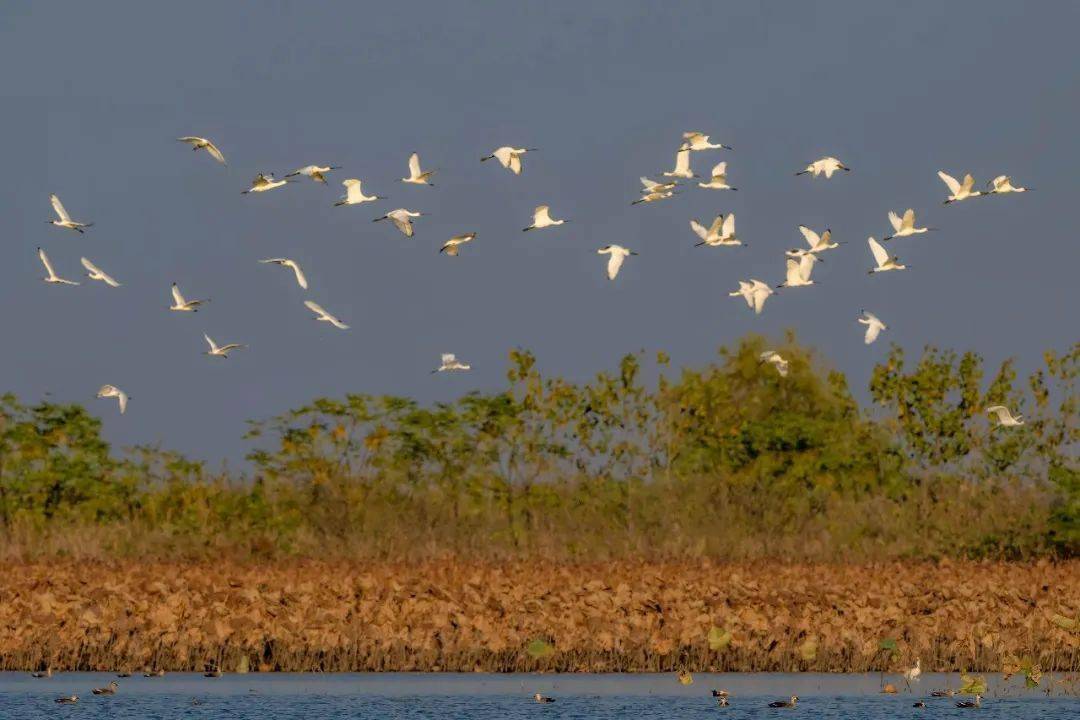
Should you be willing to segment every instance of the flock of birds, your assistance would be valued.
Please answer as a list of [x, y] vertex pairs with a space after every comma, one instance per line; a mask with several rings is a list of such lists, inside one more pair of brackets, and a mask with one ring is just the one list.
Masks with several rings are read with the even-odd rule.
[[[824, 254], [844, 244], [833, 239], [831, 229], [818, 232], [806, 226], [798, 226], [807, 246], [785, 250], [785, 280], [774, 287], [754, 277], [741, 281], [730, 297], [741, 297], [756, 315], [762, 312], [767, 300], [778, 291], [813, 286], [813, 270]], [[712, 142], [707, 134], [694, 131], [683, 133], [672, 170], [664, 172], [662, 182], [641, 176], [641, 196], [631, 204], [660, 202], [676, 195], [683, 181], [704, 180], [695, 184], [702, 189], [721, 191], [739, 189], [729, 184], [727, 162], [715, 163], [706, 180], [693, 173], [691, 155], [704, 151], [733, 149], [725, 144]], [[907, 209], [902, 215], [890, 210], [887, 217], [893, 231], [879, 241], [872, 236], [866, 240], [874, 263], [867, 272], [875, 274], [909, 269], [883, 243], [931, 232], [937, 228], [918, 226], [914, 209]], [[942, 171], [937, 174], [948, 189], [945, 205], [985, 196], [1027, 192], [1028, 188], [1014, 185], [1010, 177], [1002, 174], [989, 182], [986, 190], [975, 190], [975, 179], [967, 173], [961, 182]], [[690, 228], [700, 241], [695, 245], [713, 248], [747, 245], [737, 235], [734, 213], [717, 215], [708, 226], [692, 218]], [[306, 165], [276, 180], [272, 173], [259, 173], [243, 194], [262, 193], [281, 188], [301, 177], [326, 185], [328, 174], [341, 169], [341, 165]], [[516, 176], [524, 172], [523, 157], [537, 148], [502, 146], [481, 158], [481, 162], [493, 160]], [[836, 173], [849, 173], [852, 169], [835, 157], [824, 157], [808, 164], [794, 175], [830, 180]], [[351, 177], [341, 182], [346, 191], [335, 207], [361, 205], [387, 199], [382, 195], [366, 194], [361, 179]], [[372, 222], [389, 221], [406, 237], [414, 236], [414, 222], [425, 214], [402, 206], [374, 218]], [[627, 259], [638, 252], [614, 243], [598, 249], [597, 253], [607, 255], [606, 276], [614, 282]], [[413, 152], [408, 159], [408, 175], [399, 179], [403, 183], [433, 188], [434, 170], [424, 170], [419, 155]], [[55, 193], [50, 199], [57, 217], [51, 225], [81, 233], [94, 224], [73, 220]], [[523, 231], [535, 231], [561, 226], [569, 220], [553, 217], [550, 205], [536, 206], [531, 222]], [[864, 342], [872, 345], [889, 326], [875, 314], [864, 310], [857, 321], [865, 326]], [[197, 312], [208, 300], [186, 298], [175, 282], [171, 288], [173, 303], [168, 309], [175, 312]], [[290, 270], [300, 288], [308, 291], [309, 283], [300, 265], [292, 258], [274, 257], [258, 261]], [[225, 155], [210, 139], [194, 136], [177, 138], [225, 165]], [[316, 319], [342, 331], [350, 326], [313, 300], [303, 301]], [[246, 346], [240, 342], [219, 343], [204, 333], [208, 357], [224, 358]], [[89, 279], [117, 289], [121, 284], [85, 256], [80, 259]], [[470, 231], [447, 239], [439, 251], [453, 258], [478, 235]], [[72, 286], [80, 283], [59, 276], [45, 250], [38, 247], [39, 257], [46, 271], [45, 283]], [[1024, 419], [1003, 406], [986, 407], [1002, 427], [1022, 426]], [[97, 396], [117, 400], [121, 414], [127, 411], [129, 396], [115, 384], [102, 385]], [[468, 371], [471, 365], [458, 360], [453, 353], [445, 353], [432, 373]], [[765, 350], [759, 361], [772, 365], [781, 376], [787, 376], [790, 363], [776, 350]]]

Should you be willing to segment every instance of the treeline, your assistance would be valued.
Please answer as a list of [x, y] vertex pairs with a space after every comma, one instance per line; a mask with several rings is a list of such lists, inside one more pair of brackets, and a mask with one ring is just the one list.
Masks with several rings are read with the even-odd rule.
[[[403, 559], [451, 554], [482, 559], [538, 556], [582, 560], [635, 557], [669, 558], [865, 560], [887, 558], [1070, 556], [1080, 552], [1079, 343], [1063, 354], [1046, 352], [1043, 367], [1021, 381], [1009, 360], [991, 373], [978, 355], [927, 348], [914, 364], [895, 346], [871, 376], [872, 407], [859, 408], [842, 373], [831, 370], [789, 334], [777, 348], [791, 363], [787, 378], [757, 360], [766, 340], [749, 335], [707, 367], [674, 371], [666, 356], [625, 355], [617, 368], [581, 385], [541, 374], [530, 352], [510, 352], [506, 389], [428, 406], [403, 397], [358, 395], [320, 399], [281, 416], [251, 423], [249, 469], [243, 473], [216, 471], [171, 451], [146, 446], [115, 454], [100, 437], [100, 422], [79, 405], [23, 404], [9, 394], [0, 403], [0, 551], [11, 557], [109, 555], [151, 557], [361, 557]], [[995, 430], [983, 408], [1003, 403], [1027, 418], [1024, 427]]]

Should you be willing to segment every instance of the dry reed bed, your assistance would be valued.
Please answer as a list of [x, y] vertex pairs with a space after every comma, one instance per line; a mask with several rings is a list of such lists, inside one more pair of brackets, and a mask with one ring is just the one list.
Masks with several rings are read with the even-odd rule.
[[[738, 565], [616, 562], [599, 565], [553, 565], [525, 562], [497, 565], [448, 561], [424, 564], [292, 562], [263, 564], [76, 563], [6, 564], [0, 567], [0, 669], [137, 669], [198, 670], [217, 665], [229, 671], [247, 664], [254, 670], [456, 670], [665, 671], [673, 669], [763, 671], [859, 671], [889, 669], [921, 656], [924, 668], [939, 670], [1000, 670], [1005, 657], [1031, 655], [1046, 670], [1080, 670], [1080, 613], [1080, 563], [893, 563], [866, 565]], [[883, 637], [897, 640], [898, 655], [890, 659], [878, 649]]]

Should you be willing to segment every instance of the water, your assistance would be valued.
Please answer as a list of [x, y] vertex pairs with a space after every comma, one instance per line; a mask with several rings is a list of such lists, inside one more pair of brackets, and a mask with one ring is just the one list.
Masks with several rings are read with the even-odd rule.
[[[1016, 678], [1007, 683], [993, 676], [981, 711], [956, 709], [952, 699], [927, 697], [931, 689], [958, 685], [958, 676], [925, 674], [914, 694], [880, 695], [878, 675], [770, 674], [697, 674], [693, 685], [681, 686], [672, 674], [656, 675], [318, 674], [247, 674], [208, 679], [196, 674], [174, 674], [152, 679], [137, 677], [119, 679], [120, 689], [116, 696], [96, 697], [89, 691], [117, 678], [109, 673], [60, 673], [49, 679], [34, 679], [23, 673], [0, 673], [0, 719], [33, 720], [37, 718], [185, 719], [320, 720], [336, 718], [472, 720], [608, 720], [670, 718], [681, 720], [793, 717], [858, 719], [965, 717], [973, 711], [981, 718], [1060, 720], [1080, 718], [1080, 696], [1024, 691]], [[796, 694], [801, 699], [795, 710], [768, 709], [767, 702]], [[718, 709], [708, 691], [721, 687], [731, 692], [731, 707]], [[74, 693], [81, 697], [76, 706], [55, 705], [53, 698]], [[556, 698], [555, 704], [539, 705], [530, 698], [537, 691]], [[925, 699], [927, 709], [913, 709], [912, 702]]]

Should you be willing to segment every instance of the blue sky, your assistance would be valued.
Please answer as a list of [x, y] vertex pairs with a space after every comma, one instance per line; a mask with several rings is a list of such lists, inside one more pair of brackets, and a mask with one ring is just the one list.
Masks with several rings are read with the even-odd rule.
[[[501, 386], [509, 347], [534, 349], [544, 370], [584, 381], [628, 351], [665, 349], [679, 366], [708, 363], [718, 346], [753, 330], [775, 337], [791, 326], [861, 390], [891, 341], [917, 354], [926, 343], [978, 351], [993, 362], [1014, 356], [1023, 370], [1036, 366], [1043, 350], [1078, 339], [1075, 206], [1080, 67], [1074, 46], [1080, 6], [1069, 3], [617, 3], [8, 3], [0, 12], [0, 84], [7, 178], [0, 200], [4, 388], [25, 398], [89, 403], [115, 444], [155, 443], [214, 461], [243, 457], [245, 420], [282, 412], [317, 396], [360, 392], [406, 394], [427, 402]], [[682, 130], [701, 129], [736, 150], [694, 154], [696, 172], [726, 158], [737, 193], [693, 189], [662, 203], [631, 207], [640, 177], [670, 169]], [[800, 244], [800, 222], [847, 242], [814, 271], [819, 285], [772, 298], [759, 318], [726, 294], [743, 278], [783, 281], [783, 250]], [[887, 234], [886, 212], [909, 207], [939, 231], [892, 245], [911, 270], [870, 277], [866, 236]], [[985, 180], [1005, 172], [1037, 191], [943, 207], [938, 169]], [[258, 196], [241, 196], [254, 174], [323, 162], [344, 165], [326, 188], [307, 181]], [[34, 251], [45, 246], [61, 275], [76, 277], [84, 254], [124, 283], [123, 288], [46, 286]], [[688, 221], [734, 211], [747, 248], [696, 249]], [[520, 178], [478, 159], [503, 143], [535, 147]], [[855, 170], [829, 181], [793, 177], [803, 164], [822, 155], [836, 155]], [[359, 177], [388, 202], [333, 209], [345, 177]], [[401, 206], [426, 212], [411, 240], [371, 218]], [[97, 223], [83, 236], [49, 226], [51, 192], [57, 192], [75, 218]], [[166, 312], [174, 279], [189, 296], [213, 298], [207, 310], [190, 316]], [[572, 222], [560, 228], [522, 234], [533, 207], [544, 202]], [[609, 284], [598, 248], [613, 242], [639, 251]], [[214, 138], [230, 161], [226, 168], [174, 141], [187, 133]], [[856, 316], [865, 306], [891, 326], [877, 345], [864, 348]], [[436, 172], [434, 189], [400, 184], [413, 150]], [[286, 271], [255, 262], [279, 254], [299, 260], [312, 284], [304, 294]], [[204, 356], [203, 334], [252, 345], [223, 362]], [[313, 321], [301, 301], [313, 298], [353, 326], [347, 333]], [[92, 395], [103, 382], [117, 384], [133, 396], [127, 416]], [[475, 371], [454, 376], [428, 374], [442, 351], [457, 352]], [[480, 234], [455, 260], [436, 253], [444, 239], [469, 230]]]

